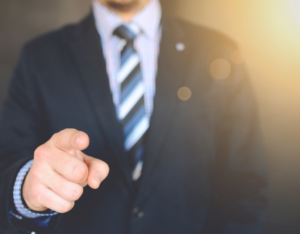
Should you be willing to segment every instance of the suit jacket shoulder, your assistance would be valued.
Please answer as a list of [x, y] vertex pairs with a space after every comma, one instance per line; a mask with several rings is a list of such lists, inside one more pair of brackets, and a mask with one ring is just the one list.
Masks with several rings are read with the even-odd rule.
[[199, 41], [203, 42], [203, 41], [211, 45], [216, 45], [222, 43], [232, 44], [232, 45], [236, 46], [236, 42], [231, 38], [227, 35], [219, 31], [209, 27], [202, 25], [193, 23], [183, 19], [176, 17], [165, 16], [166, 20], [169, 21], [172, 26], [175, 30], [180, 31], [183, 36], [190, 39], [188, 40], [193, 43], [194, 43], [194, 45], [200, 44]]
[[70, 43], [76, 39], [79, 35], [88, 33], [88, 32], [94, 25], [94, 18], [92, 12], [84, 18], [84, 19], [77, 23], [64, 26], [60, 28], [47, 33], [41, 35], [31, 40], [24, 44], [22, 51], [26, 54], [30, 55], [38, 60], [44, 57], [51, 57], [53, 52], [58, 52], [65, 43]]

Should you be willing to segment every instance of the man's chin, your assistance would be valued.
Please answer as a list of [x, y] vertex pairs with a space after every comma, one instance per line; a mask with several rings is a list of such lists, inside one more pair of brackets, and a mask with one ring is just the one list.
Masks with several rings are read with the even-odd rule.
[[110, 1], [107, 1], [107, 3], [108, 7], [115, 11], [120, 12], [129, 12], [133, 11], [138, 8], [138, 2], [139, 1], [135, 0], [130, 1], [126, 2], [112, 1], [114, 0]]

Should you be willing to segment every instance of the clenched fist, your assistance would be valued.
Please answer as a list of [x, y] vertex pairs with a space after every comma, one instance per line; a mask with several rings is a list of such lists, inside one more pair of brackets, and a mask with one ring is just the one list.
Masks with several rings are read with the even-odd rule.
[[69, 211], [74, 207], [74, 202], [80, 198], [83, 192], [83, 188], [88, 184], [92, 189], [97, 189], [102, 181], [106, 178], [109, 172], [109, 168], [106, 163], [98, 159], [86, 155], [81, 151], [87, 148], [89, 144], [89, 138], [86, 133], [72, 129], [66, 129], [58, 133], [54, 134], [50, 140], [37, 148], [34, 154], [34, 160], [32, 166], [25, 179], [22, 191], [23, 197], [29, 208], [36, 211], [42, 211], [48, 208], [60, 213], [64, 213]]

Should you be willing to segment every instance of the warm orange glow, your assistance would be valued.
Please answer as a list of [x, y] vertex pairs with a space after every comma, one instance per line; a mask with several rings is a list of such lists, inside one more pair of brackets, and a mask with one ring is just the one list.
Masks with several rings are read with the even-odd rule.
[[[269, 220], [275, 218], [271, 223], [282, 223], [282, 227], [292, 225], [299, 227], [300, 203], [298, 202], [300, 197], [299, 175], [300, 155], [300, 132], [299, 128], [300, 124], [300, 0], [211, 0], [207, 1], [191, 0], [177, 0], [178, 4], [177, 9], [181, 17], [198, 24], [213, 28], [224, 33], [237, 42], [243, 54], [245, 66], [254, 90], [259, 109], [259, 114], [270, 171], [270, 203]], [[207, 65], [209, 70], [211, 62], [209, 57]], [[230, 56], [231, 65], [235, 64]], [[218, 56], [214, 58], [228, 58], [226, 57]]]
[[[299, 64], [300, 58], [300, 0], [253, 0], [249, 1], [233, 0], [216, 0], [206, 1], [188, 0], [186, 1], [178, 1], [178, 11], [182, 17], [195, 22], [218, 30], [228, 35], [236, 41], [237, 41], [242, 51], [249, 71], [252, 79], [259, 82], [268, 79], [272, 80], [277, 79], [282, 80], [282, 82], [288, 82], [295, 79], [299, 80], [300, 87], [300, 68]], [[257, 73], [264, 78], [258, 80]]]
[[239, 51], [234, 51], [231, 55], [231, 62], [237, 65], [240, 64], [242, 64], [244, 61], [244, 59], [241, 52]]
[[[177, 10], [181, 17], [198, 24], [213, 28], [224, 33], [235, 40], [243, 53], [244, 63], [252, 83], [258, 103], [260, 111], [260, 116], [267, 149], [280, 157], [289, 154], [288, 158], [291, 162], [297, 159], [298, 161], [293, 163], [300, 165], [300, 149], [299, 145], [300, 133], [298, 126], [300, 125], [300, 29], [299, 10], [300, 0], [212, 0], [208, 1], [190, 0], [183, 1], [178, 0]], [[208, 65], [208, 70], [210, 70], [211, 61]], [[233, 65], [232, 57], [229, 62]]]
[[231, 66], [227, 60], [223, 59], [217, 59], [213, 61], [210, 66], [210, 72], [211, 74], [215, 79], [222, 80], [226, 78], [230, 75], [231, 71]]

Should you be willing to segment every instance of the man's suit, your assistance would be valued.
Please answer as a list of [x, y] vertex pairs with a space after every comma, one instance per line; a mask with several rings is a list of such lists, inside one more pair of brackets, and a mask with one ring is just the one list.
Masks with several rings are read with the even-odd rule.
[[[195, 26], [180, 20], [162, 17], [162, 38], [159, 57], [153, 113], [151, 118], [147, 141], [143, 172], [138, 185], [133, 185], [129, 163], [123, 144], [122, 129], [117, 119], [109, 84], [99, 36], [94, 25], [93, 15], [91, 14], [79, 24], [69, 26], [28, 43], [23, 49], [20, 61], [12, 78], [7, 98], [1, 115], [0, 134], [0, 233], [16, 233], [8, 215], [12, 189], [16, 175], [22, 166], [33, 157], [34, 150], [49, 139], [53, 134], [66, 128], [73, 128], [86, 132], [90, 138], [90, 146], [84, 152], [88, 155], [104, 160], [110, 166], [110, 174], [97, 191], [86, 187], [83, 195], [70, 212], [55, 218], [56, 226], [53, 233], [90, 233], [120, 234], [125, 233], [162, 234], [199, 233], [260, 233], [261, 225], [266, 207], [266, 172], [257, 117], [255, 101], [243, 66], [231, 63], [232, 69], [230, 76], [223, 80], [214, 79], [209, 73], [210, 63], [219, 58], [230, 60], [231, 53], [237, 49], [234, 43], [223, 35], [203, 27]], [[178, 96], [178, 90], [182, 87], [188, 87], [192, 93], [190, 100], [182, 101]], [[178, 42], [185, 47], [178, 48]]]

